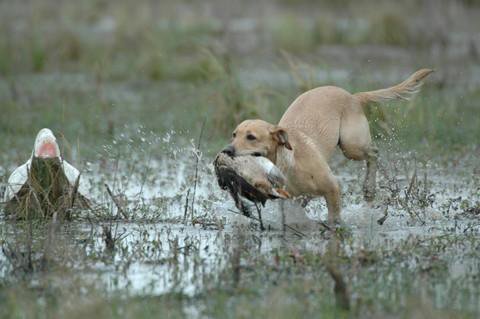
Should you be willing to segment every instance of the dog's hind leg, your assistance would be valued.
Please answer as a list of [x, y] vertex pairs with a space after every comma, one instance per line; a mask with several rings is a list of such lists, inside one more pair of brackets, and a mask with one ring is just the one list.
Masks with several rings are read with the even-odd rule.
[[361, 107], [358, 102], [354, 102], [350, 108], [346, 109], [341, 119], [340, 132], [340, 138], [339, 145], [346, 157], [353, 160], [361, 161], [365, 160], [367, 166], [365, 180], [363, 186], [364, 197], [366, 201], [372, 201], [375, 196], [377, 161], [377, 150], [372, 144], [371, 136], [367, 119]]

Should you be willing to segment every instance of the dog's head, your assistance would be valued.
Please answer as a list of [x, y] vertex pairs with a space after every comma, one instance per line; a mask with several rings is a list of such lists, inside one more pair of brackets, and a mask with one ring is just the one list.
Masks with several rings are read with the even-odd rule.
[[285, 129], [261, 120], [246, 120], [237, 126], [232, 135], [232, 142], [222, 151], [232, 157], [237, 156], [251, 155], [254, 156], [262, 156], [267, 158], [274, 162], [276, 161], [276, 152], [279, 147], [284, 147], [289, 150], [293, 150], [289, 141], [287, 132]]

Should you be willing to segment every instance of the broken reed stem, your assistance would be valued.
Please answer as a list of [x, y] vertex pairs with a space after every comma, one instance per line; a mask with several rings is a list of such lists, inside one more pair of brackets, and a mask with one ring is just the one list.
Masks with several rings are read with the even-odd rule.
[[414, 171], [410, 181], [409, 186], [405, 193], [405, 196], [404, 207], [412, 218], [417, 217], [420, 222], [421, 222], [424, 226], [425, 222], [416, 211], [411, 209], [409, 205], [409, 202], [412, 196], [411, 196], [414, 189], [418, 189], [417, 180], [417, 162], [415, 156], [414, 158]]
[[106, 225], [102, 225], [102, 235], [105, 245], [107, 251], [112, 253], [115, 249], [117, 243], [121, 241], [127, 236], [126, 231], [127, 230], [123, 231], [120, 235], [118, 232], [119, 222], [118, 218], [117, 220], [116, 218], [114, 227], [114, 231], [112, 233], [113, 225], [113, 221], [111, 221]]
[[188, 211], [188, 203], [190, 191], [190, 189], [188, 189], [187, 192], [185, 199], [184, 213], [183, 222], [185, 224], [187, 219]]
[[107, 191], [113, 202], [117, 208], [117, 209], [122, 215], [125, 219], [128, 219], [128, 216], [116, 199], [113, 194], [111, 190], [108, 185], [108, 184], [105, 183], [104, 186], [105, 186]]
[[383, 225], [386, 220], [388, 216], [388, 209], [389, 205], [387, 204], [384, 211], [384, 215], [380, 218], [377, 220], [377, 224], [379, 225]]
[[194, 210], [194, 208], [196, 193], [198, 177], [198, 171], [199, 161], [200, 153], [199, 155], [203, 134], [206, 121], [206, 117], [205, 117], [202, 123], [202, 124], [198, 140], [197, 145], [195, 152], [196, 158], [195, 168], [194, 183], [193, 193], [192, 197], [191, 212], [191, 217], [193, 221]]
[[321, 225], [321, 226], [325, 228], [325, 230], [331, 231], [333, 229], [324, 222], [320, 220], [320, 221], [317, 222]]
[[79, 182], [81, 174], [79, 174], [76, 180], [73, 188], [72, 191], [71, 199], [70, 208], [74, 208], [73, 207], [75, 203], [75, 200], [77, 196], [79, 186]]
[[115, 248], [115, 240], [113, 234], [112, 236], [112, 232], [111, 225], [108, 226], [104, 225], [102, 227], [103, 233], [103, 237], [104, 241], [107, 251], [112, 252]]

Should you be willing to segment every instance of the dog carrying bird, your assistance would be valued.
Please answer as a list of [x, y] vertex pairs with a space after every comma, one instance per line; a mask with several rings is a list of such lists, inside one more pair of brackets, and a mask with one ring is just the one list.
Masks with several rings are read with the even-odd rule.
[[[434, 71], [430, 69], [421, 69], [414, 73], [401, 83], [384, 89], [352, 94], [341, 88], [333, 86], [323, 86], [307, 91], [296, 98], [285, 112], [277, 125], [258, 119], [245, 120], [237, 126], [233, 132], [231, 143], [222, 151], [231, 157], [256, 156], [266, 157], [279, 168], [286, 178], [286, 190], [294, 197], [312, 198], [321, 196], [325, 198], [328, 210], [328, 220], [331, 225], [341, 223], [341, 195], [340, 186], [328, 163], [338, 145], [348, 159], [366, 162], [366, 175], [363, 187], [365, 200], [372, 201], [375, 195], [377, 160], [377, 150], [372, 142], [368, 121], [363, 108], [370, 103], [378, 103], [391, 100], [407, 100], [419, 91], [424, 79]], [[234, 197], [237, 206], [242, 204]]]
[[237, 206], [245, 216], [251, 216], [250, 212], [242, 201], [240, 197], [245, 198], [255, 203], [265, 204], [268, 199], [285, 199], [291, 196], [285, 189], [286, 185], [286, 179], [282, 172], [269, 160], [265, 157], [249, 156], [230, 157], [227, 153], [219, 153], [214, 162], [215, 171], [219, 186], [223, 189], [229, 191]]

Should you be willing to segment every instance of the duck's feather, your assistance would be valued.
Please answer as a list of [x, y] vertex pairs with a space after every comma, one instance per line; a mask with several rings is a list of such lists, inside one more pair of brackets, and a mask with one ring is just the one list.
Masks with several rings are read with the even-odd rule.
[[4, 202], [6, 202], [13, 198], [20, 190], [27, 180], [28, 176], [28, 170], [31, 163], [31, 158], [28, 161], [14, 170], [8, 179], [6, 188], [4, 194]]
[[[228, 189], [233, 194], [238, 194], [254, 202], [259, 202], [264, 204], [267, 199], [282, 198], [286, 196], [278, 193], [275, 188], [282, 189], [286, 183], [286, 179], [282, 173], [269, 159], [262, 157], [245, 156], [232, 158], [224, 154], [218, 154], [214, 163], [216, 173], [219, 185], [224, 189]], [[267, 187], [262, 189], [255, 187], [257, 181], [263, 180], [267, 183]]]

